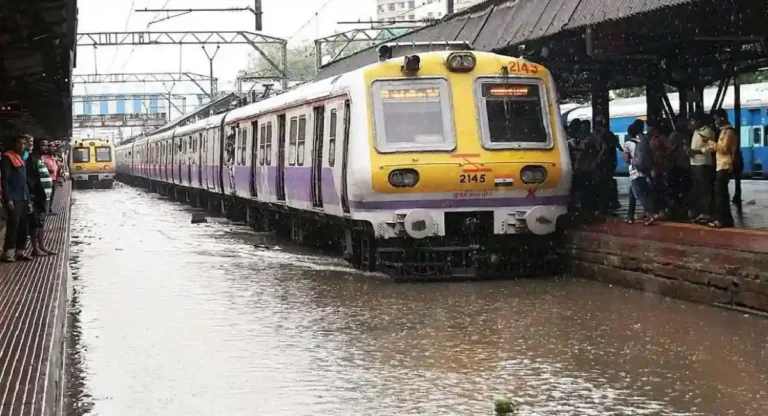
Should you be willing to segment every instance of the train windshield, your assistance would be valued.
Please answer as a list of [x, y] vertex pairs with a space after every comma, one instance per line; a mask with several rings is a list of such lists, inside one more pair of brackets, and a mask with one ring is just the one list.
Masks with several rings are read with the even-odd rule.
[[480, 106], [484, 145], [489, 148], [535, 148], [548, 147], [550, 139], [545, 123], [546, 115], [546, 103], [542, 96], [542, 85], [531, 82], [491, 82], [485, 81], [480, 83], [481, 97], [482, 102]]
[[397, 80], [375, 81], [372, 86], [374, 109], [374, 120], [376, 135], [376, 148], [383, 152], [429, 150], [452, 150], [455, 146], [455, 139], [449, 95], [448, 82], [442, 79], [421, 79], [419, 80]]
[[95, 152], [96, 162], [111, 162], [111, 154], [110, 149], [109, 147], [105, 147], [101, 146], [103, 147], [96, 147]]
[[90, 149], [87, 147], [75, 147], [72, 152], [73, 158], [74, 163], [88, 163], [90, 160]]

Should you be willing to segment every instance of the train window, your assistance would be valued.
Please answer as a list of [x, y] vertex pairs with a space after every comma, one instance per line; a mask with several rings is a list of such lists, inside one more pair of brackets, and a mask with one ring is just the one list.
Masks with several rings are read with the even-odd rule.
[[259, 152], [258, 161], [259, 165], [264, 165], [265, 159], [266, 132], [266, 125], [262, 124], [260, 128], [259, 146], [258, 151]]
[[768, 147], [768, 126], [764, 126], [763, 131], [763, 146], [764, 146]]
[[299, 119], [298, 137], [297, 142], [297, 165], [302, 166], [304, 165], [305, 141], [306, 141], [306, 127], [307, 123], [306, 116], [300, 116]]
[[546, 109], [546, 103], [541, 93], [542, 84], [534, 81], [499, 82], [486, 80], [479, 83], [480, 111], [483, 143], [486, 148], [548, 148], [550, 143], [548, 130], [545, 123]]
[[753, 128], [753, 144], [757, 146], [760, 146], [762, 141], [761, 135], [762, 129], [759, 127], [755, 127], [757, 128]]
[[337, 109], [332, 109], [330, 114], [329, 139], [329, 149], [328, 162], [330, 167], [335, 167], [336, 147], [337, 125]]
[[240, 142], [240, 166], [246, 166], [247, 144], [247, 139], [249, 131], [246, 127], [240, 130], [242, 136]]
[[290, 120], [289, 150], [288, 159], [289, 165], [294, 166], [296, 163], [296, 150], [298, 127], [298, 118], [293, 116]]
[[267, 136], [265, 148], [265, 159], [267, 165], [271, 166], [272, 160], [272, 140], [273, 134], [272, 121], [267, 124]]
[[420, 79], [418, 80], [400, 80], [374, 81], [372, 87], [374, 110], [374, 121], [376, 137], [376, 149], [382, 152], [434, 150], [452, 150], [455, 146], [455, 138], [449, 87], [445, 79]]
[[73, 159], [75, 163], [88, 163], [90, 160], [90, 149], [87, 147], [75, 147], [73, 150]]

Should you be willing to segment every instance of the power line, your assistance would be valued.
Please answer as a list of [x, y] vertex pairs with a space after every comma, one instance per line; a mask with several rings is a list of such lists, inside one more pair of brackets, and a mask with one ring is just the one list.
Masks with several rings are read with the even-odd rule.
[[296, 32], [285, 40], [291, 40], [295, 37], [315, 20], [318, 16], [320, 12], [334, 0], [327, 0], [312, 14], [314, 15], [300, 27]]
[[[132, 15], [135, 2], [135, 0], [131, 0], [131, 5], [129, 11], [128, 18], [127, 16], [123, 31], [127, 31], [128, 26]], [[111, 72], [117, 59], [118, 53], [119, 55], [119, 50], [115, 50], [115, 53], [109, 67], [108, 72]]]
[[[128, 57], [121, 68], [120, 71], [121, 72], [124, 70], [133, 54], [135, 50], [136, 46], [134, 45], [131, 50]], [[171, 0], [166, 0], [162, 7], [159, 9], [165, 9], [169, 3], [170, 1]], [[160, 13], [156, 13], [152, 20], [155, 20], [162, 13], [158, 12]], [[149, 30], [149, 26], [150, 26], [152, 22], [151, 21], [146, 25], [145, 30]], [[132, 11], [133, 9], [133, 4], [131, 9]]]

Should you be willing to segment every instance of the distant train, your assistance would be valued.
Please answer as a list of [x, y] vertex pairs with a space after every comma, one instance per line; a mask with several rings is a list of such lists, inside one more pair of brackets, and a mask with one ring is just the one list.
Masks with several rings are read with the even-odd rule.
[[69, 153], [70, 175], [75, 187], [110, 188], [113, 186], [114, 179], [116, 172], [114, 145], [108, 140], [88, 139], [76, 140], [71, 144], [71, 149]]
[[[768, 176], [768, 83], [741, 85], [741, 148], [745, 163], [745, 175], [760, 177]], [[622, 145], [626, 135], [627, 127], [637, 118], [646, 119], [646, 96], [610, 101], [610, 123], [611, 129], [619, 138]], [[590, 105], [580, 106], [569, 104], [562, 106], [563, 112], [567, 114], [567, 123], [575, 119], [592, 120], [592, 111]], [[734, 90], [732, 86], [727, 90], [723, 105], [729, 115], [729, 120], [734, 124]], [[704, 91], [704, 105], [707, 109], [711, 108], [717, 89], [711, 88]], [[618, 166], [618, 173], [623, 174], [628, 174], [628, 168], [621, 155], [617, 152]], [[678, 109], [678, 93], [671, 93], [668, 97], [673, 108]]]
[[271, 98], [171, 130], [162, 131], [118, 147], [118, 174], [128, 181], [137, 181], [160, 191], [207, 204], [244, 205], [251, 224], [283, 224], [294, 240], [319, 230], [325, 240], [337, 238], [348, 260], [361, 269], [382, 271], [396, 276], [472, 276], [499, 270], [508, 259], [531, 259], [540, 241], [541, 251], [552, 256], [551, 242], [567, 211], [571, 166], [553, 81], [548, 71], [538, 64], [497, 54], [469, 51], [433, 51], [383, 60], [339, 76], [304, 85]]

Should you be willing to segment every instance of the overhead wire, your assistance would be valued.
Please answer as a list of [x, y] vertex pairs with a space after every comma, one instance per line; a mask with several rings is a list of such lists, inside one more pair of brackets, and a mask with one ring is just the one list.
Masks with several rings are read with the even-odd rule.
[[[134, 9], [135, 4], [135, 0], [131, 0], [131, 3], [129, 11], [124, 27], [123, 32], [127, 31]], [[116, 61], [119, 53], [119, 49], [116, 49], [112, 60], [109, 66], [108, 71], [109, 72], [111, 72], [112, 68], [113, 68]]]
[[334, 0], [327, 0], [317, 9], [316, 9], [312, 16], [296, 31], [289, 37], [285, 40], [291, 40], [294, 38], [313, 22], [314, 20], [318, 18], [320, 12], [326, 7]]

